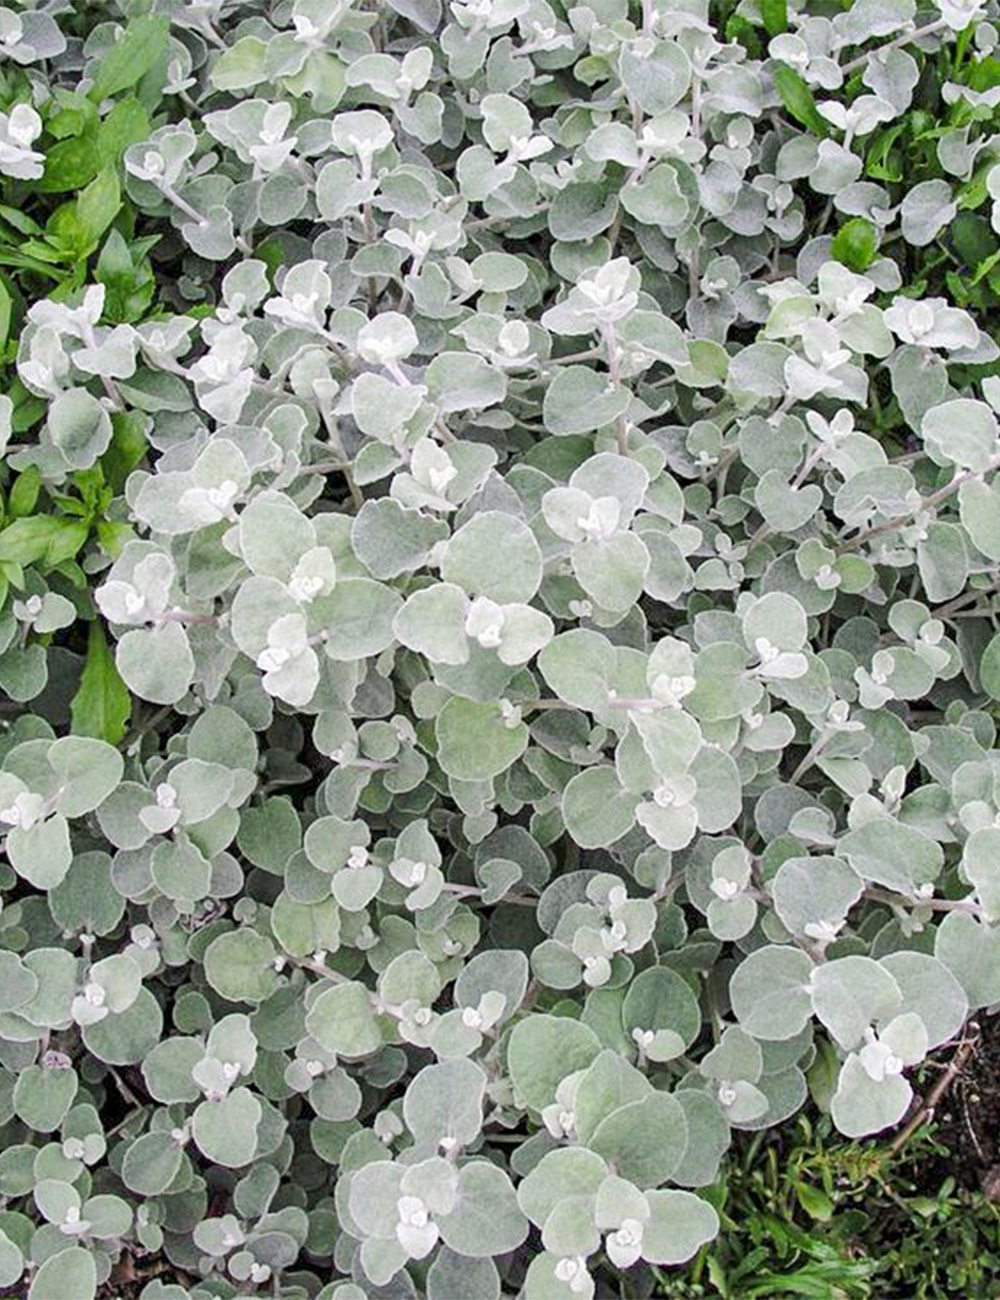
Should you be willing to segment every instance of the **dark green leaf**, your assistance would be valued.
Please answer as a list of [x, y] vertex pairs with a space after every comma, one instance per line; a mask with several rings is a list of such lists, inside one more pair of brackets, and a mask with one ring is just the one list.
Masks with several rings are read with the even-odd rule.
[[832, 1216], [834, 1207], [829, 1197], [820, 1189], [810, 1185], [801, 1183], [796, 1186], [796, 1195], [802, 1207], [811, 1218], [820, 1222], [828, 1222]]
[[12, 518], [24, 517], [32, 514], [38, 501], [41, 484], [41, 473], [37, 466], [28, 466], [16, 479], [10, 490], [8, 502], [9, 512]]
[[130, 323], [142, 319], [155, 291], [155, 277], [145, 253], [156, 238], [126, 241], [120, 231], [113, 227], [109, 232], [97, 262], [96, 277], [106, 288], [104, 315], [106, 320], [116, 323]]
[[117, 670], [113, 656], [110, 652], [101, 622], [96, 619], [89, 624], [86, 660], [78, 689], [71, 703], [72, 730], [74, 734], [98, 738], [115, 745], [123, 738], [131, 711], [131, 697]]
[[121, 38], [105, 55], [89, 93], [89, 98], [96, 103], [133, 86], [150, 70], [166, 50], [169, 30], [169, 18], [157, 15], [146, 15], [129, 20]]
[[96, 534], [101, 547], [107, 555], [114, 559], [118, 557], [127, 541], [134, 538], [134, 533], [130, 524], [122, 521], [112, 522], [101, 518], [96, 524]]
[[27, 235], [44, 235], [44, 229], [28, 215], [18, 209], [5, 205], [0, 205], [0, 217], [21, 233]]
[[762, 54], [762, 48], [760, 38], [757, 30], [749, 20], [737, 14], [733, 14], [727, 21], [725, 32], [727, 40], [731, 42], [737, 42], [742, 45], [751, 58], [759, 58]]
[[117, 175], [113, 168], [107, 167], [86, 187], [77, 200], [76, 215], [82, 235], [91, 249], [112, 223], [121, 206], [121, 193]]
[[[10, 259], [13, 265], [26, 265], [28, 257], [42, 263], [46, 262], [56, 265], [65, 261], [65, 252], [51, 241], [51, 235], [47, 235], [44, 240], [28, 239], [21, 246], [21, 255], [13, 254]], [[49, 219], [50, 230], [55, 231], [57, 241], [60, 229], [66, 226], [66, 217], [72, 219], [75, 205], [71, 202], [62, 205]]]
[[12, 309], [12, 298], [4, 278], [0, 276], [0, 349], [5, 346], [9, 337]]
[[53, 137], [61, 140], [82, 135], [86, 130], [97, 123], [97, 111], [94, 105], [82, 95], [63, 90], [57, 90], [54, 97], [60, 108], [46, 119], [46, 131]]
[[75, 191], [90, 182], [100, 169], [101, 157], [96, 135], [87, 135], [61, 141], [47, 150], [44, 174], [37, 187], [42, 191], [57, 193]]
[[958, 213], [949, 227], [949, 233], [954, 251], [968, 269], [976, 269], [998, 251], [998, 240], [988, 221], [983, 217], [971, 212], [964, 211]]
[[877, 253], [879, 244], [877, 231], [874, 225], [865, 218], [857, 217], [850, 220], [842, 226], [834, 238], [831, 251], [834, 258], [852, 271], [862, 273], [870, 266]]
[[50, 565], [55, 565], [75, 555], [86, 541], [88, 529], [86, 524], [51, 515], [43, 515], [17, 519], [0, 533], [0, 561], [8, 561], [23, 565], [40, 562]]
[[[46, 265], [46, 261], [29, 255], [13, 253], [7, 250], [0, 249], [0, 265], [14, 268], [31, 270], [57, 282], [63, 281], [65, 274], [57, 265]], [[51, 249], [47, 248], [47, 260], [55, 264], [61, 260], [60, 256]], [[43, 399], [39, 399], [42, 403], [42, 411], [45, 405]], [[38, 245], [41, 241], [28, 241]], [[21, 247], [27, 248], [27, 244]]]
[[98, 149], [102, 165], [117, 165], [122, 155], [131, 144], [145, 140], [149, 133], [149, 118], [143, 105], [135, 98], [130, 96], [116, 104], [101, 124], [97, 137]]
[[786, 64], [776, 64], [773, 74], [775, 85], [787, 111], [795, 120], [819, 137], [825, 138], [828, 133], [826, 122], [819, 113], [812, 92], [802, 77]]
[[1000, 62], [994, 57], [988, 56], [972, 63], [969, 68], [968, 83], [974, 91], [982, 93], [1000, 85]]
[[121, 492], [128, 475], [142, 459], [147, 447], [146, 433], [147, 417], [139, 411], [116, 412], [112, 417], [113, 434], [111, 444], [100, 460], [106, 481], [116, 494]]
[[109, 288], [113, 286], [121, 290], [131, 285], [134, 267], [129, 247], [123, 235], [116, 229], [111, 229], [104, 243], [95, 268], [95, 278]]
[[105, 486], [105, 480], [102, 466], [100, 464], [78, 471], [72, 475], [72, 481], [78, 490], [86, 515], [92, 515], [95, 511], [103, 509], [110, 500], [111, 494]]
[[45, 415], [47, 404], [45, 400], [29, 392], [18, 379], [11, 384], [7, 391], [14, 404], [12, 423], [14, 433], [22, 433], [31, 428]]
[[760, 0], [760, 9], [765, 28], [769, 36], [773, 37], [788, 30], [787, 0]]

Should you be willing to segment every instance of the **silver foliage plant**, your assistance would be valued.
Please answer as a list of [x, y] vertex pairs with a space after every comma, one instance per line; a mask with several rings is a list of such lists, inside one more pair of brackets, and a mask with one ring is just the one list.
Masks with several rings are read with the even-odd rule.
[[[862, 171], [852, 143], [909, 108], [918, 76], [912, 43], [931, 51], [986, 11], [954, 0], [918, 17], [913, 0], [863, 1], [832, 18], [795, 12], [758, 62], [711, 24], [706, 4], [594, 0], [566, 10], [537, 0], [399, 0], [366, 8], [335, 0], [170, 5], [173, 113], [124, 155], [127, 194], [187, 252], [174, 311], [139, 325], [102, 326], [103, 287], [32, 306], [16, 364], [26, 390], [50, 403], [42, 438], [6, 453], [56, 486], [106, 452], [115, 411], [141, 412], [155, 456], [129, 478], [121, 508], [132, 538], [93, 578], [120, 674], [150, 721], [122, 747], [63, 734], [25, 710], [1, 740], [0, 805], [9, 886], [0, 963], [1, 1109], [24, 1135], [0, 1155], [0, 1226], [0, 1285], [89, 1300], [124, 1252], [159, 1252], [195, 1283], [149, 1282], [147, 1300], [271, 1294], [299, 1300], [410, 1296], [590, 1300], [598, 1269], [650, 1271], [688, 1261], [720, 1228], [709, 1194], [733, 1133], [779, 1125], [812, 1097], [851, 1138], [897, 1125], [914, 1096], [907, 1073], [1000, 995], [1000, 772], [993, 754], [1000, 648], [985, 614], [1000, 567], [1000, 380], [968, 377], [998, 349], [964, 310], [908, 293], [886, 255], [859, 275], [832, 258], [830, 235], [806, 229], [807, 198], [920, 248], [956, 214], [950, 181], [916, 184], [898, 208]], [[30, 65], [66, 45], [47, 14], [0, 10], [3, 56]], [[0, 122], [0, 170], [37, 175], [39, 118], [29, 107]], [[886, 367], [912, 449], [893, 461], [872, 431], [871, 378]], [[3, 616], [23, 647], [73, 621], [57, 594], [41, 592]], [[812, 87], [828, 136], [806, 133], [784, 115], [774, 75], [786, 66]], [[956, 191], [992, 139], [940, 141]], [[96, 1101], [121, 1088], [134, 1107], [106, 1129]], [[845, 74], [861, 68], [865, 93], [845, 102]], [[46, 685], [34, 659], [23, 701]]]

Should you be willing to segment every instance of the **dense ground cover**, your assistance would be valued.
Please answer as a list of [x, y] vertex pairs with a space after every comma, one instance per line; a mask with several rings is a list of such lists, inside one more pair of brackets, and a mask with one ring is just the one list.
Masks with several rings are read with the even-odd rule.
[[0, 1293], [36, 1300], [268, 1296], [297, 1300], [587, 1300], [596, 1296], [991, 1296], [1000, 1257], [996, 1004], [1000, 1003], [1000, 629], [1000, 351], [995, 340], [1000, 279], [1000, 61], [991, 5], [962, 0], [834, 3], [491, 0], [70, 5], [0, 9], [0, 1146]]

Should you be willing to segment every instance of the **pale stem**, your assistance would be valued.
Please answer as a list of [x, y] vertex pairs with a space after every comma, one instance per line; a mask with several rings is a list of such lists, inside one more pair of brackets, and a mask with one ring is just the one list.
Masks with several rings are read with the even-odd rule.
[[[158, 182], [157, 186], [164, 198], [202, 228], [210, 224], [207, 217], [196, 209], [171, 186], [163, 182]], [[254, 250], [243, 235], [235, 235], [234, 237], [237, 248], [247, 256]]]
[[813, 765], [829, 743], [835, 733], [831, 730], [823, 730], [796, 768], [789, 779], [789, 785], [796, 785], [805, 774]]
[[320, 414], [327, 432], [328, 440], [335, 454], [339, 458], [338, 469], [343, 475], [355, 511], [361, 510], [365, 499], [354, 478], [351, 466], [346, 454], [335, 417], [328, 407], [326, 403], [320, 403]]
[[870, 59], [937, 33], [947, 26], [943, 19], [938, 19], [928, 24], [905, 33], [882, 45], [854, 59], [842, 66], [841, 71], [845, 74], [849, 74], [865, 66]]
[[870, 527], [837, 547], [837, 555], [850, 552], [872, 537], [895, 531], [913, 522], [919, 515], [937, 508], [958, 491], [964, 484], [978, 479], [1000, 467], [1000, 455], [995, 455], [984, 470], [968, 470], [956, 476], [946, 485], [922, 500], [919, 506], [903, 515], [896, 516], [881, 523]]
[[899, 907], [923, 907], [940, 912], [963, 912], [978, 916], [982, 915], [982, 907], [971, 898], [957, 900], [938, 898], [914, 898], [885, 889], [870, 887], [865, 889], [865, 897], [872, 901], [882, 902]]
[[[616, 390], [621, 386], [620, 367], [620, 361], [615, 330], [613, 323], [607, 322], [602, 327], [602, 334], [607, 354], [607, 360], [611, 381]], [[628, 446], [628, 431], [625, 415], [621, 413], [616, 420], [616, 431], [619, 454], [626, 457], [629, 455]]]
[[988, 598], [996, 594], [998, 585], [1000, 581], [1000, 574], [994, 572], [990, 586], [983, 588], [975, 588], [966, 592], [947, 603], [931, 610], [931, 617], [944, 621], [948, 620], [959, 610], [981, 598]]

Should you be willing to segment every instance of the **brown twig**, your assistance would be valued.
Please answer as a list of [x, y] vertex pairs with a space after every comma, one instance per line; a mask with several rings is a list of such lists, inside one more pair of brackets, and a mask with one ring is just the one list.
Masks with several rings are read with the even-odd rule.
[[960, 1041], [947, 1067], [931, 1088], [914, 1114], [893, 1141], [890, 1148], [892, 1154], [898, 1154], [914, 1134], [925, 1124], [932, 1120], [936, 1108], [952, 1085], [966, 1067], [976, 1050], [979, 1039], [979, 1024], [973, 1021], [966, 1026], [970, 1034]]

